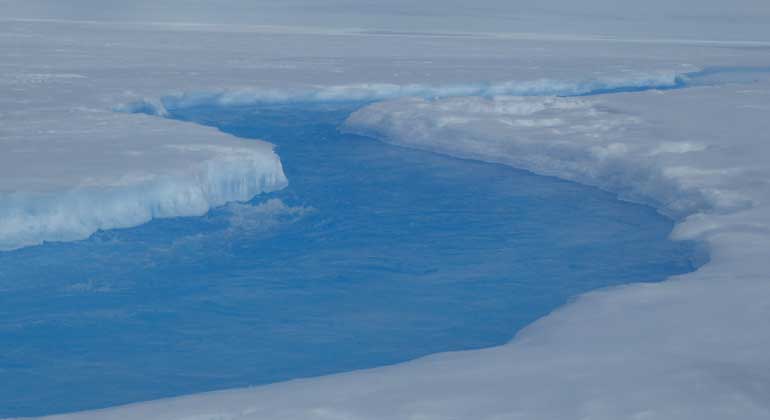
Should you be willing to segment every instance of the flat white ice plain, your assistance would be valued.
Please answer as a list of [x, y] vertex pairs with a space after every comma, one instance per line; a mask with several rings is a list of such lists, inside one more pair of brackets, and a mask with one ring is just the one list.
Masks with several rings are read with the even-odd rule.
[[[485, 350], [436, 355], [401, 365], [260, 387], [202, 394], [55, 417], [61, 419], [661, 419], [767, 419], [770, 415], [770, 290], [767, 251], [770, 247], [770, 145], [770, 82], [759, 74], [739, 80], [722, 78], [710, 86], [582, 98], [488, 98], [396, 99], [363, 109], [349, 119], [346, 129], [378, 136], [385, 141], [459, 156], [503, 163], [612, 190], [626, 198], [650, 203], [679, 220], [674, 237], [697, 239], [707, 247], [712, 261], [696, 272], [657, 284], [633, 285], [590, 293], [530, 326], [507, 345]], [[711, 66], [769, 67], [765, 3], [744, 1], [763, 13], [740, 12], [736, 20], [760, 20], [752, 33], [733, 28], [725, 42], [707, 42], [700, 38], [613, 40], [584, 36], [372, 33], [251, 26], [3, 20], [0, 26], [0, 156], [1, 214], [26, 219], [30, 230], [18, 233], [19, 222], [2, 224], [3, 248], [86, 236], [89, 230], [138, 224], [151, 217], [203, 213], [208, 207], [282, 186], [280, 165], [269, 145], [239, 141], [207, 128], [157, 118], [111, 112], [118, 104], [156, 103], [163, 94], [178, 92], [255, 92], [255, 87], [293, 91], [329, 86], [378, 82], [391, 85], [458, 86], [470, 81], [568, 83], [647, 74], [677, 74]], [[111, 219], [109, 205], [140, 210]], [[694, 16], [704, 28], [710, 16]], [[122, 159], [143, 152], [144, 158]]]

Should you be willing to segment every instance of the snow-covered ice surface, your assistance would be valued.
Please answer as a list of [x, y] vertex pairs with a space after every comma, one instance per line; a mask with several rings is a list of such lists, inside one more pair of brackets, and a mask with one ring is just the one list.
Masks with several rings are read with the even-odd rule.
[[[696, 272], [656, 284], [632, 285], [590, 293], [523, 330], [510, 344], [491, 349], [436, 355], [401, 365], [266, 386], [197, 395], [57, 417], [63, 419], [565, 419], [764, 419], [770, 417], [770, 332], [765, 324], [770, 314], [767, 251], [770, 247], [769, 81], [760, 71], [747, 78], [715, 77], [713, 85], [582, 98], [493, 98], [399, 99], [370, 106], [351, 116], [346, 129], [378, 136], [385, 141], [465, 157], [493, 161], [599, 186], [651, 204], [680, 219], [673, 236], [700, 240], [709, 250], [711, 261]], [[682, 2], [678, 22], [695, 22], [693, 31], [679, 25], [614, 24], [619, 33], [637, 41], [586, 36], [552, 35], [370, 32], [254, 26], [121, 23], [14, 20], [0, 22], [0, 164], [3, 197], [0, 211], [30, 222], [33, 231], [17, 232], [20, 223], [2, 224], [5, 249], [46, 240], [82, 238], [95, 229], [138, 224], [153, 216], [202, 213], [210, 206], [283, 186], [280, 165], [268, 144], [245, 143], [203, 127], [147, 116], [111, 112], [116, 106], [144, 101], [157, 111], [162, 95], [186, 92], [244, 92], [246, 99], [263, 96], [266, 88], [288, 93], [326, 86], [374, 83], [394, 85], [465, 86], [474, 82], [571, 84], [644, 75], [681, 74], [707, 67], [770, 67], [767, 2], [746, 0], [720, 17], [719, 2], [705, 1], [702, 14], [686, 13], [693, 2]], [[130, 159], [137, 144], [153, 146], [164, 158]], [[115, 220], [103, 215], [109, 205], [141, 208]], [[598, 0], [587, 14], [604, 10]], [[573, 9], [566, 15], [583, 22]], [[82, 163], [60, 162], [66, 156]], [[26, 10], [23, 18], [40, 16]]]
[[[202, 215], [212, 207], [231, 201], [245, 201], [259, 193], [279, 189], [287, 184], [279, 159], [268, 143], [241, 140], [206, 128], [139, 115], [120, 114], [113, 111], [109, 99], [101, 96], [121, 87], [121, 77], [143, 70], [122, 68], [115, 61], [116, 70], [92, 67], [103, 59], [97, 54], [78, 59], [82, 52], [67, 46], [73, 41], [48, 39], [34, 30], [18, 30], [18, 25], [5, 22], [1, 25], [3, 59], [0, 81], [0, 187], [0, 251], [56, 240], [84, 239], [99, 229], [135, 226], [157, 217]], [[123, 76], [104, 80], [102, 73], [115, 71]]]

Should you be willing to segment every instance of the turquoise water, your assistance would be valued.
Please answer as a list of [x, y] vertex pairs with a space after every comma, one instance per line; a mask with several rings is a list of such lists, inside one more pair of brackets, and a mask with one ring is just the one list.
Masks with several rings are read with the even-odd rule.
[[203, 391], [259, 384], [396, 363], [435, 352], [486, 347], [506, 343], [516, 331], [583, 292], [602, 287], [638, 281], [652, 282], [694, 269], [698, 257], [691, 243], [667, 241], [673, 223], [648, 207], [621, 202], [599, 190], [486, 163], [455, 159], [387, 145], [370, 139], [340, 134], [336, 128], [358, 104], [323, 104], [257, 105], [239, 108], [202, 107], [176, 111], [173, 117], [215, 126], [241, 137], [266, 139], [276, 144], [291, 185], [283, 191], [212, 211], [204, 217], [157, 220], [137, 228], [100, 232], [84, 242], [59, 243], [0, 253], [0, 417], [43, 414], [87, 409]]

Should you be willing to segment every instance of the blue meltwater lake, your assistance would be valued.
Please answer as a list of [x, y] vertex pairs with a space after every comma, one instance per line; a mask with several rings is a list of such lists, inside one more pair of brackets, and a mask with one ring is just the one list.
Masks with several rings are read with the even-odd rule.
[[157, 220], [136, 228], [100, 232], [85, 241], [49, 244], [0, 254], [0, 417], [36, 415], [88, 409], [211, 390], [246, 386], [391, 364], [438, 352], [494, 346], [507, 342], [520, 329], [585, 291], [632, 282], [652, 282], [695, 269], [699, 257], [692, 243], [668, 241], [673, 222], [648, 207], [622, 202], [602, 191], [493, 164], [458, 159], [386, 145], [375, 140], [341, 133], [336, 129], [359, 104], [329, 103], [190, 108], [174, 111], [173, 117], [213, 126], [241, 137], [263, 139], [275, 143], [291, 185], [285, 190], [215, 210], [202, 217]]

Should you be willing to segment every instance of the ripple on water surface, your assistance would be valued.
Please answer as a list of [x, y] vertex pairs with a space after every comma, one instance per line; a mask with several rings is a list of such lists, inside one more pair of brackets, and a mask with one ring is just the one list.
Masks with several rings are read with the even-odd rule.
[[648, 207], [621, 202], [601, 191], [492, 164], [461, 160], [390, 146], [365, 138], [341, 134], [335, 129], [357, 104], [295, 105], [230, 108], [199, 108], [177, 111], [175, 117], [215, 126], [242, 137], [263, 138], [276, 144], [291, 184], [286, 190], [215, 210], [203, 217], [157, 220], [137, 228], [101, 232], [86, 241], [47, 245], [0, 254], [0, 417], [80, 410], [201, 391], [258, 384], [395, 363], [435, 352], [492, 346], [506, 342], [519, 329], [578, 294], [601, 287], [637, 281], [655, 281], [693, 269], [693, 244], [666, 240], [673, 224]]

